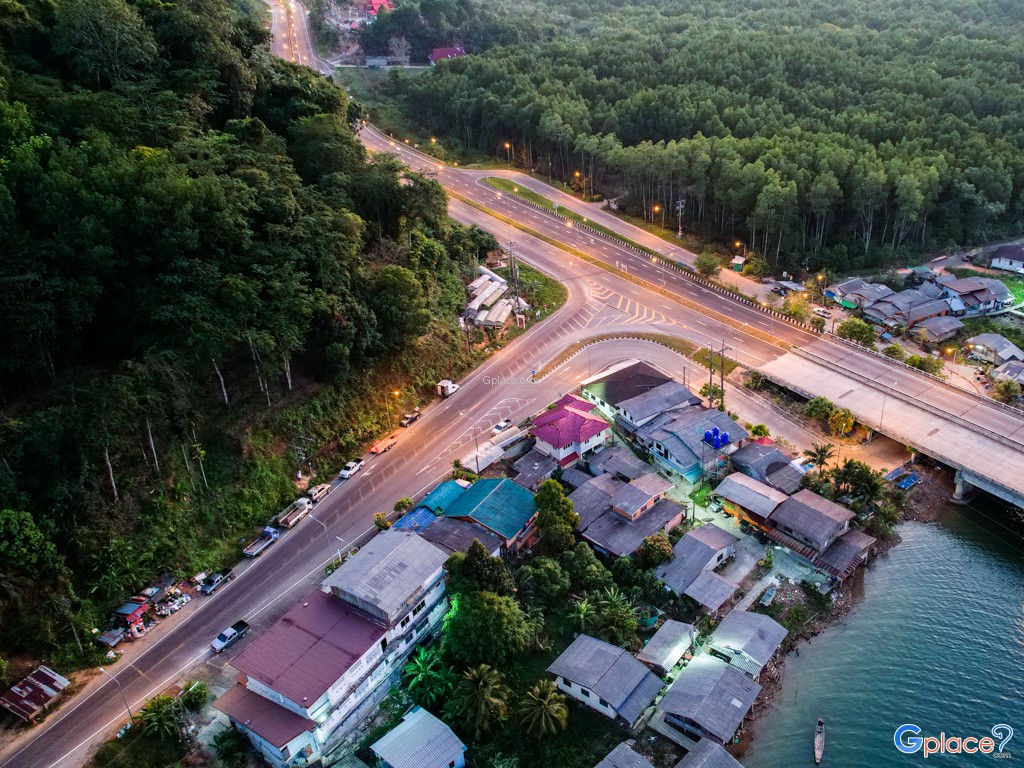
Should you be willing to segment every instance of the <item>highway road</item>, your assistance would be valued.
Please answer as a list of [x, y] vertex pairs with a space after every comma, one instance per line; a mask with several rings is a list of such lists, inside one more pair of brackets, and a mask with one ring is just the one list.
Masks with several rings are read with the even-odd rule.
[[308, 27], [308, 11], [299, 0], [265, 0], [272, 15], [272, 31], [271, 52], [280, 58], [309, 67], [323, 74], [330, 75], [332, 71], [331, 67], [317, 56]]
[[[211, 661], [207, 643], [224, 627], [242, 617], [254, 624], [257, 633], [319, 582], [323, 565], [336, 548], [370, 532], [375, 512], [390, 510], [398, 497], [419, 495], [449, 473], [452, 460], [468, 453], [475, 437], [489, 437], [491, 425], [507, 416], [519, 421], [571, 389], [584, 377], [620, 360], [639, 356], [679, 375], [689, 364], [665, 348], [645, 342], [609, 341], [591, 348], [536, 384], [528, 377], [570, 344], [602, 333], [661, 332], [718, 348], [724, 341], [731, 357], [752, 368], [783, 365], [792, 348], [806, 348], [823, 387], [857, 379], [869, 402], [900, 411], [899, 428], [911, 430], [921, 425], [914, 409], [921, 403], [1003, 436], [1007, 444], [991, 444], [991, 460], [1006, 462], [1003, 453], [1017, 459], [1001, 466], [1022, 466], [1021, 452], [1009, 446], [1024, 445], [1024, 424], [1018, 416], [901, 367], [771, 317], [752, 306], [695, 283], [671, 268], [610, 240], [568, 227], [562, 219], [506, 197], [478, 181], [482, 174], [445, 166], [368, 128], [360, 134], [371, 150], [396, 153], [413, 167], [432, 172], [448, 188], [612, 268], [607, 270], [454, 198], [449, 209], [455, 220], [487, 229], [503, 242], [515, 239], [522, 260], [564, 281], [570, 292], [566, 305], [542, 324], [532, 328], [464, 380], [457, 395], [428, 407], [422, 419], [403, 433], [391, 452], [369, 460], [365, 469], [317, 505], [311, 518], [289, 532], [260, 559], [239, 565], [237, 578], [213, 597], [199, 600], [161, 624], [154, 635], [130, 647], [127, 656], [110, 669], [118, 683], [97, 675], [41, 725], [5, 744], [0, 754], [0, 767], [76, 766], [126, 718], [120, 692], [136, 710], [147, 698], [188, 677], [188, 671]], [[693, 256], [612, 217], [603, 220], [588, 206], [528, 177], [517, 177], [529, 187], [633, 239], [683, 261]], [[286, 51], [275, 35], [275, 53], [301, 50], [312, 59], [303, 9], [297, 18], [294, 0], [270, 1], [277, 27], [301, 19]], [[952, 451], [960, 440], [949, 425], [940, 423]], [[929, 411], [926, 420], [941, 421], [943, 417]]]

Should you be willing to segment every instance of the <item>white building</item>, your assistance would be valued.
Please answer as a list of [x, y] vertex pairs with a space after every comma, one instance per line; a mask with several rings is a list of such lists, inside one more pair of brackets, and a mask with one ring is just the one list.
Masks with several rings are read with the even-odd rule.
[[554, 408], [543, 412], [534, 418], [531, 433], [536, 439], [535, 450], [555, 460], [562, 467], [569, 466], [611, 441], [611, 425], [591, 411], [595, 410], [595, 405], [572, 395], [567, 395], [556, 403]]
[[281, 767], [316, 760], [374, 710], [393, 685], [414, 647], [437, 630], [447, 609], [443, 566], [448, 554], [411, 532], [390, 531], [376, 537], [325, 581], [322, 589], [312, 593], [267, 630], [231, 662], [246, 678], [214, 703], [236, 726], [248, 735], [257, 751], [272, 765]]

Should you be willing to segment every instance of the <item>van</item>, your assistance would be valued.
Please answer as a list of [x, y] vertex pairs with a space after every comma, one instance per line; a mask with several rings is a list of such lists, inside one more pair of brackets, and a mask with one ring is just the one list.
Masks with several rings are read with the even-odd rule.
[[331, 484], [319, 484], [308, 490], [308, 497], [314, 502], [318, 502], [325, 497], [331, 492], [332, 488]]

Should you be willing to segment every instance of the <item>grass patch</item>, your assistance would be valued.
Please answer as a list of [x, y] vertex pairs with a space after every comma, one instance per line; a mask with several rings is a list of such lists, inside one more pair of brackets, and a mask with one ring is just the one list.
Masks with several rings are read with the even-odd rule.
[[525, 187], [521, 187], [512, 180], [496, 177], [487, 177], [482, 180], [488, 185], [505, 192], [510, 192], [530, 201], [539, 206], [548, 210], [554, 211], [554, 205], [551, 200]]
[[[721, 370], [723, 365], [722, 358], [719, 352], [711, 350], [707, 348], [702, 348], [691, 355], [691, 358], [707, 369], [712, 369], [712, 360], [714, 365], [714, 370]], [[724, 361], [725, 375], [727, 376], [738, 367], [738, 364], [726, 357]]]
[[543, 366], [535, 376], [538, 380], [543, 378], [588, 345], [608, 340], [628, 338], [648, 340], [670, 348], [685, 357], [690, 357], [698, 347], [683, 339], [656, 333], [609, 333], [593, 336], [573, 343], [565, 348], [554, 358]]
[[[565, 286], [541, 272], [518, 261], [521, 297], [531, 306], [526, 316], [528, 320], [526, 326], [521, 328], [512, 323], [508, 326], [503, 339], [504, 344], [522, 334], [535, 324], [541, 322], [564, 305], [568, 297], [568, 290]], [[509, 269], [506, 267], [495, 271], [509, 280]]]
[[707, 485], [704, 485], [700, 488], [695, 490], [690, 494], [690, 498], [694, 501], [697, 506], [703, 507], [707, 507], [712, 491], [711, 487]]
[[123, 738], [110, 740], [103, 744], [90, 762], [86, 764], [86, 768], [165, 768], [179, 763], [188, 753], [188, 748], [182, 741], [161, 739], [154, 735], [142, 733], [142, 724], [136, 724]]

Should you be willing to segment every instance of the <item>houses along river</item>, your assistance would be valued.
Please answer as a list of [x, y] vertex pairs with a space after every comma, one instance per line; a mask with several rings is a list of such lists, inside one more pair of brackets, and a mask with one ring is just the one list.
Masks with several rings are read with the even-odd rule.
[[[1024, 763], [1024, 544], [1018, 535], [968, 509], [950, 507], [941, 511], [935, 523], [907, 522], [898, 528], [903, 542], [876, 560], [864, 577], [863, 596], [847, 617], [787, 657], [782, 688], [771, 708], [754, 725], [753, 743], [740, 759], [747, 768], [786, 768], [813, 764], [812, 743], [816, 718], [826, 719], [827, 745], [822, 765], [837, 768], [881, 768], [891, 766], [974, 766]], [[917, 724], [924, 735], [985, 736], [998, 722], [1012, 725], [1016, 735], [1003, 746], [1009, 760], [993, 762], [993, 755], [934, 755], [924, 761], [921, 754], [905, 755], [895, 750], [893, 734], [901, 724]], [[994, 519], [1004, 515], [996, 505], [980, 510]]]

